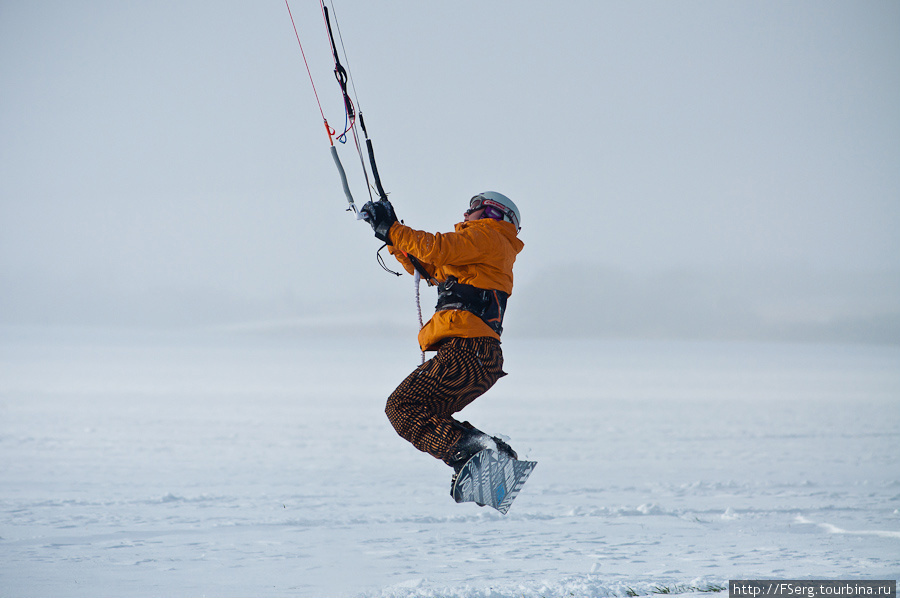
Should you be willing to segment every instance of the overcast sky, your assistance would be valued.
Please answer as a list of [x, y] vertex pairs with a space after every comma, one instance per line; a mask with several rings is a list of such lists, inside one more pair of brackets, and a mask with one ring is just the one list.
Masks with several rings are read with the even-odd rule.
[[[563, 267], [596, 275], [609, 270], [642, 277], [672, 271], [800, 270], [839, 275], [864, 271], [899, 282], [900, 254], [900, 4], [894, 1], [624, 2], [581, 0], [563, 3], [522, 1], [459, 3], [338, 1], [335, 5], [353, 76], [384, 183], [399, 216], [415, 228], [450, 231], [474, 193], [492, 189], [510, 195], [522, 209], [524, 250], [516, 267], [518, 289], [535, 288]], [[161, 320], [277, 318], [371, 310], [406, 310], [412, 282], [384, 274], [374, 260], [377, 243], [368, 227], [350, 216], [284, 1], [156, 0], [151, 2], [4, 0], [0, 2], [0, 268], [5, 322], [139, 321], [143, 312]], [[291, 6], [326, 116], [335, 128], [343, 124], [342, 105], [318, 3], [294, 0]], [[339, 148], [359, 204], [367, 199], [357, 158], [350, 146]]]

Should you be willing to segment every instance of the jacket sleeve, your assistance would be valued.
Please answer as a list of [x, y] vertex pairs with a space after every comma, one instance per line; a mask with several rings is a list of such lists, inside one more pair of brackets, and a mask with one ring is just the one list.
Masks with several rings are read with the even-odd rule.
[[[415, 274], [415, 269], [407, 253], [394, 247], [389, 245], [388, 248], [389, 253], [394, 256], [409, 274]], [[433, 277], [435, 272], [435, 268], [432, 264], [424, 263], [419, 259], [420, 264], [424, 267], [429, 277]]]
[[440, 233], [431, 233], [415, 230], [396, 222], [390, 230], [390, 237], [394, 248], [414, 256], [422, 262], [437, 267], [448, 265], [461, 266], [483, 262], [486, 256], [496, 249], [498, 239], [488, 231], [482, 228], [470, 228], [460, 232]]

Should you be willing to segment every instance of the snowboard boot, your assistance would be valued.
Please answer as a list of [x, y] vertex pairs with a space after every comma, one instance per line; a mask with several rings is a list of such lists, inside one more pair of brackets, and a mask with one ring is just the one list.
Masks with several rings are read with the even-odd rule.
[[491, 449], [504, 453], [513, 460], [517, 459], [517, 454], [507, 443], [496, 437], [492, 437], [479, 430], [461, 425], [463, 433], [459, 440], [450, 450], [450, 454], [445, 462], [455, 470], [451, 480], [451, 494], [459, 473], [472, 456], [485, 449]]
[[498, 451], [506, 454], [510, 459], [517, 460], [517, 453], [506, 442], [495, 436], [491, 438], [497, 446]]

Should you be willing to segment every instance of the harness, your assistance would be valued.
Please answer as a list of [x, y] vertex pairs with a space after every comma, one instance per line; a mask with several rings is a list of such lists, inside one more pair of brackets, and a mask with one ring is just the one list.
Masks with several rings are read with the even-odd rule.
[[449, 276], [446, 281], [437, 284], [438, 296], [436, 311], [450, 310], [452, 309], [468, 311], [478, 316], [493, 330], [499, 335], [502, 334], [502, 323], [509, 295], [501, 290], [483, 289], [470, 285], [459, 283], [457, 277]]

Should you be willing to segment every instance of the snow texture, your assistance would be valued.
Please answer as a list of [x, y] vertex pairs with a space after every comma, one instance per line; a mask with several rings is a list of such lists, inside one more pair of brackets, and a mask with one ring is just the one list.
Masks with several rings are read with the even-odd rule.
[[221, 596], [536, 598], [649, 595], [662, 586], [690, 594], [739, 578], [900, 578], [900, 351], [897, 347], [666, 342], [618, 342], [508, 339], [504, 346], [508, 376], [462, 415], [487, 432], [507, 434], [521, 458], [541, 462], [507, 516], [449, 497], [450, 469], [397, 438], [383, 414], [384, 399], [419, 360], [414, 343], [257, 337], [223, 334], [169, 336], [73, 334], [64, 337], [3, 330], [0, 352], [0, 597]]

